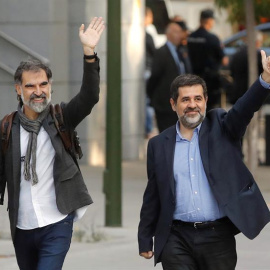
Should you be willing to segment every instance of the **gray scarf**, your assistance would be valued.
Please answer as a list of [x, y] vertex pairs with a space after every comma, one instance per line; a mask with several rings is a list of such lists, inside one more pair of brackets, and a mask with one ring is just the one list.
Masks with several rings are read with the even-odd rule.
[[24, 165], [24, 176], [27, 181], [31, 181], [30, 164], [31, 156], [32, 158], [31, 169], [32, 173], [32, 185], [34, 185], [38, 183], [38, 177], [36, 173], [36, 159], [37, 141], [37, 137], [41, 127], [43, 121], [50, 111], [50, 104], [48, 104], [44, 111], [41, 112], [36, 120], [32, 120], [28, 119], [22, 111], [19, 103], [18, 110], [18, 114], [20, 121], [21, 126], [27, 131], [29, 132], [29, 139], [25, 158]]

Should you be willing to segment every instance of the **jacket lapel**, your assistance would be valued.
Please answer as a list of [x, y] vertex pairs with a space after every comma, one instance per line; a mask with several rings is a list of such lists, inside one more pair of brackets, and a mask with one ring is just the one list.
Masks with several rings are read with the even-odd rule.
[[164, 44], [166, 51], [166, 55], [167, 53], [169, 60], [170, 58], [171, 63], [175, 64], [174, 65], [176, 74], [179, 74], [179, 68], [169, 48], [166, 43], [165, 46]]
[[[21, 160], [20, 141], [20, 124], [18, 115], [17, 113], [13, 120], [11, 136], [12, 140], [13, 141], [8, 143], [12, 143], [12, 161], [11, 161], [13, 165], [13, 175], [14, 187], [17, 192], [17, 196], [19, 196], [19, 190], [21, 174]], [[17, 199], [15, 198], [14, 198], [15, 200]], [[29, 142], [24, 142], [27, 143]]]
[[175, 148], [176, 138], [176, 133], [175, 126], [168, 130], [168, 132], [165, 138], [164, 149], [166, 160], [168, 172], [168, 176], [173, 196], [175, 193], [175, 187], [173, 171], [174, 157]]
[[209, 157], [209, 125], [208, 120], [206, 117], [202, 124], [199, 135], [199, 145], [201, 158], [206, 175], [208, 180], [210, 184], [213, 184], [213, 182], [210, 176]]

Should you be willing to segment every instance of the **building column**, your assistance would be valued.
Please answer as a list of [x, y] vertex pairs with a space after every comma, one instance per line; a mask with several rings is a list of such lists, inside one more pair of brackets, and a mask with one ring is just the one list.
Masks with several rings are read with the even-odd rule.
[[[136, 160], [144, 157], [144, 129], [145, 107], [145, 89], [143, 77], [144, 67], [144, 4], [144, 0], [122, 0], [122, 21], [121, 25], [122, 31], [122, 150], [123, 160]], [[88, 147], [89, 152], [88, 163], [94, 165], [104, 165], [105, 159], [105, 136], [106, 128], [105, 124], [106, 94], [106, 30], [98, 46], [97, 51], [101, 59], [101, 93], [99, 102], [89, 118], [88, 133], [89, 142]], [[95, 15], [104, 17], [106, 22], [106, 0], [100, 1], [87, 1], [86, 10], [90, 17]]]

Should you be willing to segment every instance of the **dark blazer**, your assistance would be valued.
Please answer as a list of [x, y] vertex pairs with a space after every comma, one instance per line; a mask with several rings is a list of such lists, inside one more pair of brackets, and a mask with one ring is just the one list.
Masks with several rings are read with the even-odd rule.
[[146, 61], [146, 65], [145, 65], [147, 70], [150, 70], [152, 65], [152, 60], [154, 56], [156, 50], [153, 38], [150, 34], [146, 32], [145, 35], [145, 43]]
[[[54, 166], [54, 178], [56, 197], [56, 203], [59, 210], [62, 214], [67, 214], [79, 208], [92, 203], [92, 200], [88, 192], [81, 173], [78, 167], [71, 156], [65, 149], [60, 137], [57, 131], [53, 120], [50, 113], [43, 121], [43, 126], [50, 137], [53, 146], [56, 152]], [[0, 181], [6, 180], [8, 191], [8, 207], [12, 239], [14, 239], [17, 222], [19, 203], [21, 168], [20, 139], [20, 124], [18, 114], [15, 115], [12, 126], [7, 152], [5, 157], [0, 152]], [[65, 124], [68, 129], [74, 129], [91, 111], [93, 107], [99, 100], [99, 61], [92, 63], [88, 63], [84, 61], [84, 71], [83, 80], [80, 92], [68, 103], [63, 106], [63, 115]], [[4, 190], [0, 190], [0, 195], [4, 194]], [[1, 150], [1, 141], [0, 148]]]
[[[202, 124], [199, 135], [199, 144], [202, 161], [206, 175], [214, 195], [217, 200], [224, 208], [226, 214], [236, 227], [245, 235], [251, 239], [257, 236], [262, 229], [270, 220], [270, 216], [268, 208], [252, 175], [245, 165], [242, 160], [241, 146], [240, 141], [254, 113], [259, 109], [269, 92], [261, 86], [260, 82], [256, 81], [253, 85], [246, 93], [228, 112], [222, 109], [215, 109], [208, 112]], [[153, 250], [153, 236], [155, 239], [154, 249], [155, 253], [155, 263], [159, 262], [161, 253], [169, 235], [175, 208], [175, 183], [173, 173], [173, 164], [176, 135], [176, 127], [172, 126], [157, 136], [151, 139], [148, 144], [147, 163], [148, 183], [144, 195], [140, 218], [141, 218], [138, 231], [139, 253]]]
[[[173, 80], [179, 75], [179, 71], [174, 59], [167, 45], [166, 44], [155, 51], [152, 63], [151, 75], [147, 83], [147, 93], [151, 101], [151, 105], [157, 110], [161, 112], [171, 112], [171, 106], [169, 101], [170, 99], [170, 87]], [[184, 63], [186, 67], [187, 68], [186, 63]], [[190, 71], [187, 69], [187, 73]]]

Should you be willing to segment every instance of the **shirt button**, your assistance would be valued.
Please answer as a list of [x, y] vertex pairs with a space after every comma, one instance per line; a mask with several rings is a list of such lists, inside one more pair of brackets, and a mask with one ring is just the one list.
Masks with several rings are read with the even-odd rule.
[[200, 208], [196, 209], [200, 211]]
[[192, 161], [193, 161], [193, 158], [189, 159]]
[[199, 192], [196, 191], [193, 193], [197, 194]]
[[192, 177], [195, 177], [195, 175], [192, 175]]

